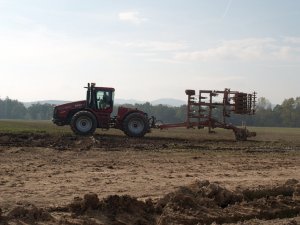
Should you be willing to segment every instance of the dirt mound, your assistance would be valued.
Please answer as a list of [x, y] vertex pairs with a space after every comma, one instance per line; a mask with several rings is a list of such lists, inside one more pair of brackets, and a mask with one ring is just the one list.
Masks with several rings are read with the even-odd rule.
[[17, 206], [8, 213], [6, 217], [9, 220], [16, 220], [25, 221], [28, 223], [34, 223], [40, 221], [53, 221], [54, 219], [50, 214], [49, 212], [41, 208], [37, 208], [35, 205], [31, 204], [27, 204], [25, 205]]
[[200, 181], [195, 183], [190, 186], [181, 188], [177, 191], [166, 196], [158, 202], [158, 206], [161, 210], [161, 214], [158, 225], [177, 224], [193, 225], [196, 224], [210, 224], [214, 222], [218, 223], [235, 223], [239, 221], [243, 221], [257, 218], [266, 220], [270, 220], [278, 218], [289, 218], [297, 216], [300, 212], [300, 201], [298, 200], [299, 192], [298, 181], [294, 180], [288, 180], [285, 185], [267, 188], [261, 187], [257, 189], [231, 192], [215, 183], [210, 183], [207, 181]]
[[[155, 202], [150, 199], [142, 201], [127, 195], [122, 196], [114, 195], [99, 200], [97, 194], [89, 193], [82, 197], [77, 197], [66, 207], [59, 207], [46, 210], [38, 208], [30, 204], [23, 206], [18, 206], [2, 217], [5, 224], [61, 224], [114, 225], [189, 225], [234, 223], [253, 224], [288, 224], [292, 225], [297, 224], [300, 212], [300, 202], [299, 198], [300, 188], [298, 180], [291, 179], [282, 185], [271, 187], [259, 187], [254, 189], [250, 189], [230, 191], [216, 183], [212, 183], [208, 181], [198, 181], [188, 186], [181, 187], [177, 190], [164, 196], [164, 197]], [[49, 212], [56, 214], [54, 218]]]
[[73, 201], [69, 206], [70, 211], [83, 220], [92, 216], [96, 218], [102, 218], [102, 220], [106, 221], [106, 224], [143, 224], [155, 224], [155, 210], [154, 205], [151, 200], [145, 202], [137, 200], [137, 199], [127, 195], [121, 196], [116, 195], [110, 196], [100, 201], [99, 200], [96, 194], [91, 193], [85, 195], [84, 198], [76, 197]]
[[246, 201], [252, 201], [256, 199], [274, 197], [278, 196], [293, 197], [294, 193], [296, 196], [298, 193], [298, 181], [294, 179], [291, 179], [287, 181], [286, 182], [284, 185], [273, 187], [268, 188], [264, 187], [259, 187], [255, 189], [247, 189], [243, 190], [243, 194]]
[[[284, 184], [279, 186], [269, 187], [259, 187], [255, 189], [250, 189], [231, 191], [215, 183], [211, 183], [208, 181], [198, 181], [188, 186], [181, 187], [176, 191], [168, 194], [154, 203], [152, 200], [140, 201], [135, 198], [128, 196], [110, 196], [100, 201], [96, 194], [89, 194], [84, 196], [84, 198], [76, 198], [69, 206], [71, 211], [76, 214], [76, 218], [82, 221], [93, 218], [97, 220], [101, 218], [104, 224], [125, 224], [170, 225], [182, 225], [211, 224], [236, 223], [240, 221], [261, 220], [270, 220], [295, 217], [300, 214], [299, 187], [299, 182], [296, 180], [289, 180]], [[293, 224], [294, 220], [290, 220], [287, 224]]]

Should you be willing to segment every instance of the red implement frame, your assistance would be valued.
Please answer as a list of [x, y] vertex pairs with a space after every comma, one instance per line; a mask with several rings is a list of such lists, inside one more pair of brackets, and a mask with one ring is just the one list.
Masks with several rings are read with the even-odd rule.
[[[231, 113], [247, 115], [255, 115], [256, 97], [256, 93], [249, 94], [241, 92], [233, 91], [229, 89], [225, 89], [224, 91], [206, 90], [200, 90], [198, 95], [195, 94], [195, 90], [186, 90], [185, 92], [188, 97], [187, 108], [187, 115], [186, 122], [173, 124], [167, 124], [159, 125], [158, 128], [163, 129], [179, 127], [193, 128], [194, 127], [201, 128], [208, 127], [208, 133], [215, 133], [211, 130], [215, 128], [220, 128], [229, 129], [233, 130], [235, 134], [236, 140], [245, 141], [249, 137], [257, 136], [255, 132], [249, 132], [246, 127], [240, 128], [226, 122], [226, 118], [230, 117]], [[213, 117], [217, 108], [221, 113], [221, 119], [217, 119]]]

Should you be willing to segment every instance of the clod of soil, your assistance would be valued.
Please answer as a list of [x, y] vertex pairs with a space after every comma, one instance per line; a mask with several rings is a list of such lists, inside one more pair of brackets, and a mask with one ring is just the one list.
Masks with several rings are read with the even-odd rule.
[[99, 199], [97, 194], [93, 193], [89, 193], [89, 194], [84, 195], [84, 204], [86, 208], [97, 209], [99, 205]]
[[51, 221], [54, 219], [50, 214], [50, 213], [43, 209], [39, 208], [32, 204], [25, 204], [27, 205], [19, 206], [18, 206], [11, 210], [7, 215], [8, 218], [11, 219], [18, 219], [23, 220], [27, 222], [31, 222], [33, 223], [37, 221]]
[[70, 211], [76, 214], [81, 214], [85, 212], [86, 210], [90, 209], [94, 210], [99, 208], [99, 199], [97, 194], [93, 193], [89, 193], [84, 195], [84, 198], [76, 197], [74, 199], [72, 203], [70, 203], [68, 207], [69, 207]]
[[68, 207], [70, 211], [76, 214], [80, 214], [84, 212], [85, 210], [84, 200], [83, 199], [79, 197], [75, 197], [72, 202], [73, 203], [70, 203]]

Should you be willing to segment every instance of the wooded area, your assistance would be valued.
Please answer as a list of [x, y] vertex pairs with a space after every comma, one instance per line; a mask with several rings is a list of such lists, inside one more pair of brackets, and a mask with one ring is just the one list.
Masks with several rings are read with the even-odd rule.
[[48, 104], [39, 104], [41, 103], [34, 104], [27, 108], [24, 105], [24, 104], [16, 100], [12, 100], [8, 98], [4, 99], [4, 100], [0, 99], [0, 119], [22, 119], [43, 120], [47, 120], [52, 118], [53, 110], [54, 105]]
[[[267, 99], [263, 97], [258, 99], [256, 115], [254, 116], [244, 116], [232, 114], [232, 117], [228, 120], [235, 125], [241, 125], [243, 121], [250, 126], [286, 127], [300, 127], [300, 97], [285, 99], [282, 103], [272, 107], [271, 102]], [[54, 105], [36, 103], [27, 108], [19, 101], [7, 98], [3, 100], [0, 98], [0, 119], [17, 119], [40, 120], [50, 120], [52, 117], [53, 109]], [[186, 115], [186, 106], [184, 105], [177, 107], [172, 107], [164, 105], [152, 105], [148, 102], [143, 104], [127, 105], [141, 110], [147, 113], [154, 116], [165, 123], [173, 123], [185, 121]], [[115, 106], [114, 111], [115, 115], [118, 106]], [[215, 117], [218, 117], [218, 111], [216, 110]]]

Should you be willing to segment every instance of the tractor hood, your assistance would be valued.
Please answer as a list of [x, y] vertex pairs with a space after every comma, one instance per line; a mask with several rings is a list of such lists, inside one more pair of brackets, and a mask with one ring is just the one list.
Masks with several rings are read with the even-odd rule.
[[65, 111], [63, 110], [67, 111], [73, 109], [80, 109], [85, 107], [86, 105], [86, 101], [84, 100], [80, 101], [79, 101], [67, 103], [56, 106], [55, 107], [56, 110], [61, 111]]
[[54, 107], [53, 116], [53, 117], [52, 121], [56, 124], [60, 126], [67, 124], [68, 124], [68, 116], [70, 112], [79, 110], [86, 107], [86, 101], [84, 100], [82, 101], [80, 101], [72, 102], [60, 105]]

